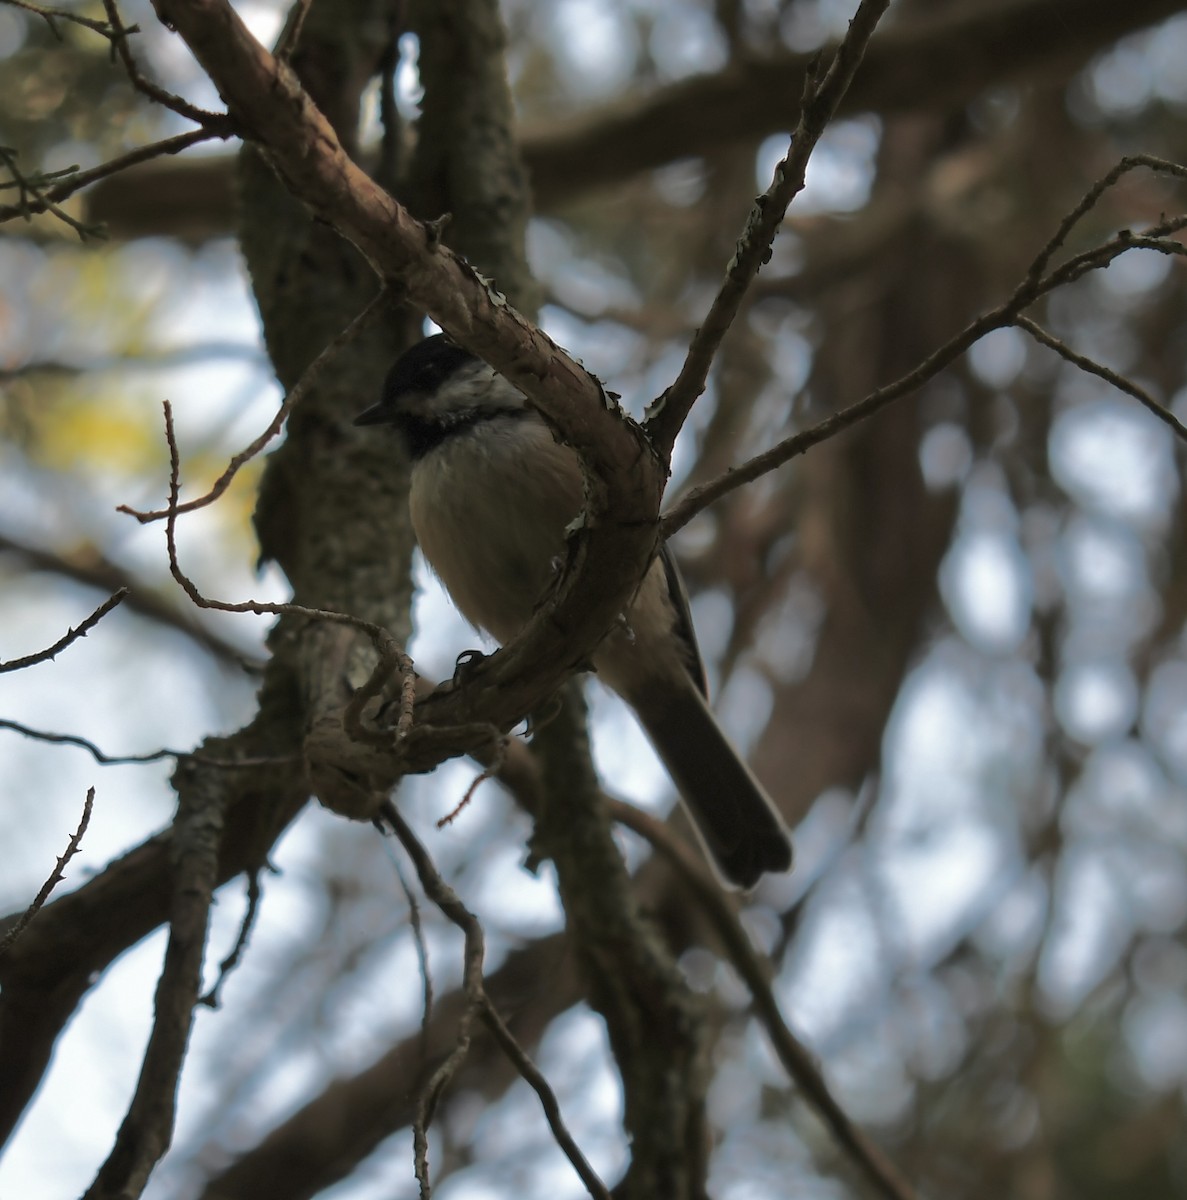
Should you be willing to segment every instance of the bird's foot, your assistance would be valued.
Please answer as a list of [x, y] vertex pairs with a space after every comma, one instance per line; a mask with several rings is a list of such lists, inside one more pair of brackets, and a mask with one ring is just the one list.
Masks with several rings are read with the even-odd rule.
[[462, 651], [457, 657], [451, 683], [456, 687], [462, 686], [478, 667], [488, 656], [476, 649]]

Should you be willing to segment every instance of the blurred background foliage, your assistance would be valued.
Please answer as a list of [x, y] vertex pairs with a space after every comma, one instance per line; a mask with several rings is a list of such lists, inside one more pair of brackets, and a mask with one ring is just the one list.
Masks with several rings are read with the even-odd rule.
[[[742, 908], [748, 930], [776, 964], [778, 995], [851, 1115], [868, 1125], [922, 1194], [976, 1198], [1179, 1197], [1187, 1192], [1187, 575], [1181, 514], [1183, 450], [1168, 427], [1112, 388], [1010, 329], [990, 336], [916, 396], [717, 505], [677, 538], [721, 714], [799, 833], [796, 873], [765, 882]], [[174, 401], [187, 486], [202, 489], [268, 420], [278, 397], [229, 225], [229, 150], [217, 143], [117, 178], [66, 206], [80, 218], [108, 221], [109, 240], [86, 240], [52, 217], [8, 223], [0, 240], [0, 652], [9, 659], [51, 643], [121, 580], [135, 587], [130, 603], [53, 663], [0, 679], [0, 716], [93, 739], [112, 754], [185, 746], [247, 717], [265, 623], [191, 611], [169, 581], [162, 534], [113, 511], [160, 504], [168, 473], [159, 404]], [[894, 112], [859, 112], [833, 125], [677, 451], [671, 497], [899, 375], [1009, 292], [1088, 185], [1128, 152], [1187, 161], [1187, 13], [1016, 77], [1004, 60], [999, 82], [956, 104], [943, 99]], [[183, 1092], [177, 1145], [148, 1194], [189, 1197], [322, 1089], [415, 1034], [422, 1000], [406, 911], [385, 849], [371, 833], [310, 810], [280, 846], [248, 961], [227, 984], [222, 1014], [201, 1013]], [[528, 238], [549, 332], [613, 387], [636, 414], [668, 383], [786, 137], [745, 130], [609, 187], [581, 188], [535, 217]], [[505, 0], [509, 64], [526, 143], [685, 81], [835, 39], [852, 13], [849, 0]], [[690, 942], [682, 962], [718, 1013], [712, 1194], [725, 1198], [863, 1195], [863, 1185], [780, 1073], [731, 968]], [[185, 126], [134, 93], [103, 38], [0, 5], [0, 137], [25, 171], [86, 167]], [[109, 1144], [139, 1061], [159, 939], [125, 957], [85, 1004], [0, 1172], [0, 1193], [72, 1196]], [[99, 769], [80, 753], [0, 733], [0, 897], [18, 910], [50, 871], [93, 781], [99, 804], [74, 881], [161, 826], [172, 810], [164, 766]], [[1187, 420], [1187, 298], [1181, 261], [1138, 250], [1051, 296], [1035, 317], [1072, 346], [1140, 382]], [[487, 926], [492, 970], [561, 928], [550, 881], [520, 868], [527, 824], [491, 784], [448, 831], [431, 823], [455, 804], [473, 771], [454, 763], [405, 790], [437, 860]], [[492, 1083], [453, 1094], [435, 1134], [442, 1198], [580, 1194], [522, 1084]], [[547, 1014], [538, 1054], [582, 1147], [611, 1180], [624, 1163], [618, 1086], [599, 1023], [581, 1004]], [[279, 599], [284, 580], [254, 573], [254, 467], [219, 504], [182, 522], [182, 557], [209, 595]], [[599, 693], [594, 706], [598, 760], [610, 789], [666, 812], [671, 791], [627, 715]], [[1142, 171], [1126, 177], [1073, 233], [1071, 251], [1183, 208], [1183, 185]], [[217, 106], [208, 81], [142, 2], [122, 6], [143, 68], [194, 103]], [[413, 653], [425, 674], [442, 676], [474, 638], [424, 577]], [[413, 1195], [405, 1129], [322, 1194], [340, 1199]], [[425, 913], [437, 990], [456, 984], [457, 939]], [[415, 38], [404, 36], [396, 79], [401, 112], [416, 115]], [[231, 888], [217, 912], [212, 960], [231, 944], [243, 904]], [[238, 6], [261, 38], [275, 37], [283, 11], [266, 3]], [[960, 11], [954, 4], [902, 3], [890, 23]], [[376, 88], [363, 144], [379, 141]]]

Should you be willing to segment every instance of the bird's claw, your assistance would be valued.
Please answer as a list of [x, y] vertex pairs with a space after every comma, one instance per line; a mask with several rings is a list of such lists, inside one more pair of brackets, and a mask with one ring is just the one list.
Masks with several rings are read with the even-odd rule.
[[452, 680], [454, 687], [463, 685], [476, 668], [488, 657], [480, 651], [475, 649], [462, 651], [457, 657]]

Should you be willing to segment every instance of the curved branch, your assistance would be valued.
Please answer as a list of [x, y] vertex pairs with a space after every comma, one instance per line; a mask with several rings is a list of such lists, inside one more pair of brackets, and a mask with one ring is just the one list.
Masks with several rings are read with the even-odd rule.
[[[427, 700], [422, 725], [510, 725], [537, 706], [583, 663], [622, 609], [655, 550], [662, 470], [640, 430], [608, 402], [599, 384], [518, 313], [491, 286], [367, 176], [348, 156], [334, 131], [289, 69], [260, 46], [225, 0], [155, 0], [159, 17], [182, 35], [227, 102], [230, 110], [295, 196], [357, 246], [385, 280], [397, 280], [409, 300], [523, 391], [582, 457], [588, 471], [588, 521], [554, 605], [542, 610], [506, 650], [476, 667], [465, 689]], [[357, 760], [358, 747], [347, 744], [339, 724], [332, 735], [327, 726], [318, 753], [330, 759], [340, 753], [336, 766], [364, 774], [379, 764]], [[426, 747], [416, 728], [401, 745], [404, 769], [421, 768]], [[432, 745], [427, 765], [440, 760], [441, 747]]]

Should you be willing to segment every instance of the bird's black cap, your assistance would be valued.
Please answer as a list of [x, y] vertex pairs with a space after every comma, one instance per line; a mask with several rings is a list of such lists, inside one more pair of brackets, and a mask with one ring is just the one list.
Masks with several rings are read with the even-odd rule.
[[397, 419], [400, 398], [410, 393], [432, 393], [464, 363], [474, 361], [476, 357], [460, 346], [450, 341], [445, 334], [436, 334], [413, 345], [398, 358], [386, 376], [380, 401], [357, 416], [353, 423], [357, 426], [391, 423]]

